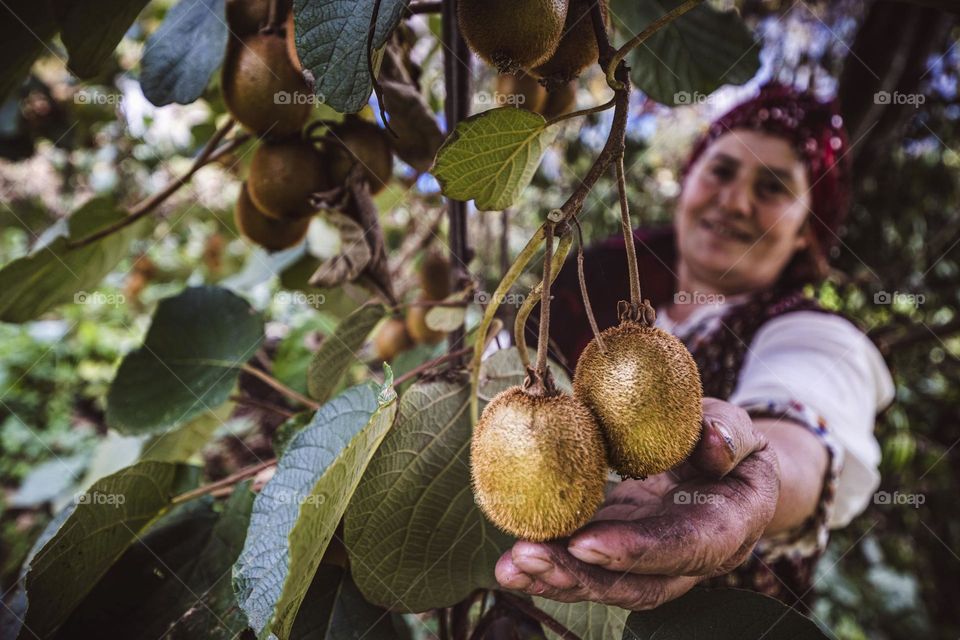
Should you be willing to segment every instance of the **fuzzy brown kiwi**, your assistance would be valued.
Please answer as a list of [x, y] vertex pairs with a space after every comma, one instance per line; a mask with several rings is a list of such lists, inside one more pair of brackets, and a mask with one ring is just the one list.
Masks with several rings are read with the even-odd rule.
[[411, 338], [418, 344], [436, 344], [443, 340], [446, 335], [444, 332], [431, 329], [427, 324], [425, 319], [427, 314], [432, 307], [417, 305], [413, 305], [408, 309], [405, 320], [406, 329]]
[[371, 193], [375, 195], [383, 190], [392, 178], [393, 160], [391, 145], [386, 133], [376, 125], [359, 117], [350, 115], [341, 123], [332, 127], [325, 136], [339, 144], [329, 144], [327, 154], [331, 179], [336, 186], [344, 184], [351, 169], [358, 163], [363, 167], [363, 174], [370, 187]]
[[253, 155], [250, 166], [248, 180], [250, 196], [259, 209], [266, 215], [280, 219], [298, 218], [311, 215], [314, 211], [309, 202], [311, 193], [326, 191], [332, 187], [323, 158], [311, 141], [300, 139], [287, 139], [275, 141], [265, 141], [259, 145]]
[[[530, 73], [535, 77], [542, 78], [548, 90], [553, 90], [574, 79], [583, 71], [598, 60], [599, 52], [591, 16], [591, 7], [594, 0], [571, 0], [562, 37], [555, 52], [543, 63], [531, 69]], [[606, 25], [608, 19], [607, 0], [600, 0], [600, 9]]]
[[681, 341], [663, 330], [631, 321], [625, 321], [600, 333], [606, 351], [602, 351], [596, 339], [592, 340], [580, 355], [574, 374], [574, 393], [594, 414], [604, 434], [610, 466], [624, 477], [642, 478], [669, 470], [687, 458], [698, 442], [701, 432], [702, 408], [702, 387], [696, 363]]
[[374, 337], [373, 344], [376, 360], [391, 361], [400, 353], [408, 349], [414, 344], [412, 339], [407, 332], [403, 319], [393, 317], [384, 322]]
[[424, 257], [420, 266], [419, 275], [420, 282], [423, 293], [423, 299], [433, 301], [444, 300], [451, 292], [450, 280], [451, 272], [450, 259], [438, 252], [429, 252]]
[[496, 395], [484, 410], [474, 430], [470, 445], [472, 486], [477, 503], [488, 519], [504, 531], [525, 540], [544, 541], [568, 535], [588, 522], [603, 501], [607, 470], [603, 439], [596, 421], [588, 409], [574, 397], [562, 394], [536, 396], [529, 394], [518, 385]]
[[562, 35], [568, 7], [568, 0], [458, 0], [457, 5], [458, 22], [461, 32], [470, 48], [482, 59], [496, 67], [502, 74], [535, 66], [545, 62], [555, 51]]
[[303, 78], [295, 69], [289, 59], [284, 38], [274, 34], [254, 34], [229, 43], [223, 66], [221, 79], [224, 101], [231, 115], [243, 126], [258, 134], [280, 137], [298, 132], [304, 125], [310, 114], [312, 106], [309, 101], [303, 100], [309, 90]]
[[540, 113], [548, 98], [546, 89], [539, 83], [537, 79], [523, 72], [519, 72], [515, 74], [500, 74], [497, 78], [496, 90], [498, 95], [497, 106], [501, 101], [530, 111]]
[[264, 215], [257, 207], [249, 196], [247, 184], [243, 183], [235, 208], [235, 222], [239, 231], [246, 237], [269, 251], [278, 251], [289, 248], [301, 241], [305, 236], [310, 223], [310, 217], [292, 220], [280, 220]]
[[268, 21], [270, 0], [228, 0], [226, 4], [226, 14], [228, 26], [233, 35], [241, 37], [256, 33], [261, 28], [265, 26]]

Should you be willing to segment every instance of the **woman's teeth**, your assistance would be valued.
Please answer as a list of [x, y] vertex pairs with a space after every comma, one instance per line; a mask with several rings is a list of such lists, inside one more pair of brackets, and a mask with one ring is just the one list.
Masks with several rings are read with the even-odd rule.
[[724, 223], [711, 221], [705, 219], [701, 219], [701, 224], [709, 230], [722, 237], [743, 242], [749, 242], [750, 236]]

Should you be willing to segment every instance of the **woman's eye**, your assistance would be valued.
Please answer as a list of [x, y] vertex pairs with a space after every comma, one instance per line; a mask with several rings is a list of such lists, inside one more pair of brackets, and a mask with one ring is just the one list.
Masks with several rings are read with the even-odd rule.
[[785, 192], [785, 187], [779, 181], [771, 180], [761, 182], [758, 190], [763, 195], [778, 195]]
[[723, 166], [715, 166], [712, 171], [712, 174], [719, 179], [724, 181], [732, 179], [734, 175], [734, 172], [731, 168]]

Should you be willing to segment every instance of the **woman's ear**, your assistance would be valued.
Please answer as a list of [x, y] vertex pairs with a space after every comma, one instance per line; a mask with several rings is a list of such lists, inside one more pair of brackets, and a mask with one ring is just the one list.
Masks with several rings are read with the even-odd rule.
[[810, 238], [812, 231], [809, 214], [799, 229], [796, 236], [794, 248], [797, 251], [805, 250], [811, 246], [811, 240]]

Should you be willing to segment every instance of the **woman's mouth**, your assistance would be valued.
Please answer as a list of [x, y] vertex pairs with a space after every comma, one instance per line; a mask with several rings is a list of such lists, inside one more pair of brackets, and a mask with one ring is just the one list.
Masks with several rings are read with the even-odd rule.
[[701, 218], [699, 222], [701, 226], [719, 237], [741, 242], [750, 242], [752, 239], [752, 235], [738, 229], [728, 224], [718, 220], [709, 220], [705, 218]]

